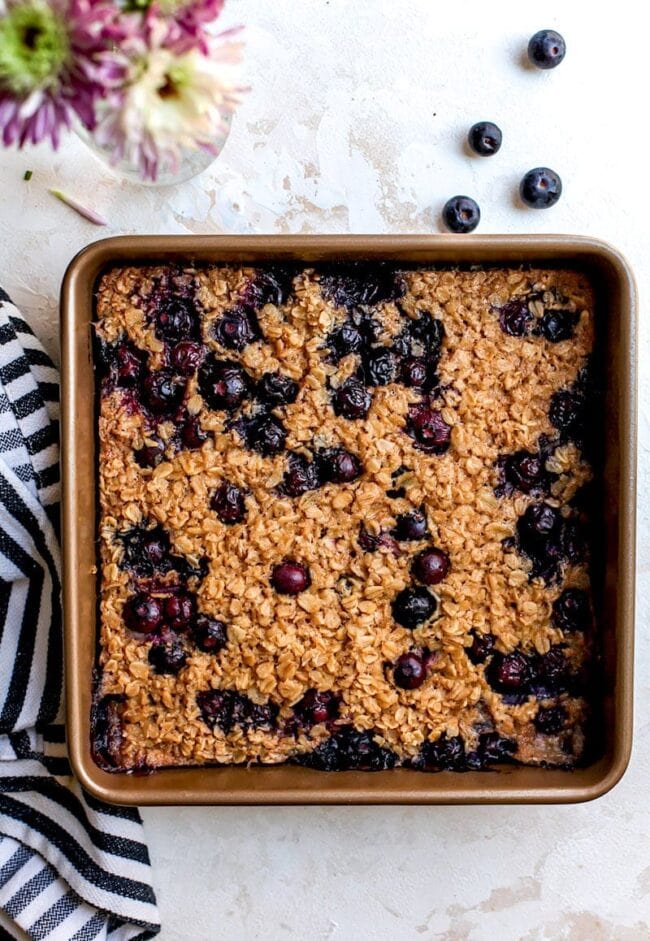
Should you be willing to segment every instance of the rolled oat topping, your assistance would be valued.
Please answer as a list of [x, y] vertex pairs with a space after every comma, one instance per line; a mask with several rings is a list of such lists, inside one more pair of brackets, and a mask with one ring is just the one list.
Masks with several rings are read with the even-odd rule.
[[116, 268], [102, 276], [97, 297], [97, 372], [99, 393], [100, 611], [99, 690], [93, 713], [95, 756], [114, 771], [187, 765], [297, 762], [321, 770], [383, 770], [402, 765], [428, 771], [472, 769], [505, 762], [572, 767], [586, 755], [589, 676], [596, 646], [589, 576], [587, 495], [593, 446], [586, 416], [592, 406], [589, 364], [594, 332], [592, 290], [584, 275], [571, 271], [518, 269], [400, 269], [379, 265], [318, 268], [168, 267]]

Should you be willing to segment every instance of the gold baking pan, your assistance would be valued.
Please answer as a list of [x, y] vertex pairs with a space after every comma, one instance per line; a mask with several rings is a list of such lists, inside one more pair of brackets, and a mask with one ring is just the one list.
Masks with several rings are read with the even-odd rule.
[[[96, 797], [122, 804], [388, 804], [571, 802], [590, 800], [607, 792], [623, 775], [631, 752], [635, 562], [636, 440], [636, 294], [633, 276], [624, 258], [614, 249], [596, 240], [570, 236], [245, 236], [136, 236], [107, 239], [88, 246], [71, 262], [64, 279], [62, 293], [62, 363], [63, 583], [66, 660], [68, 744], [73, 769], [84, 787]], [[598, 559], [601, 605], [598, 620], [603, 639], [604, 673], [603, 707], [597, 730], [601, 756], [591, 765], [571, 771], [511, 766], [494, 771], [425, 773], [411, 770], [327, 773], [296, 766], [212, 767], [159, 770], [147, 775], [105, 772], [93, 762], [90, 745], [90, 716], [97, 627], [95, 382], [90, 349], [96, 279], [109, 266], [168, 262], [265, 264], [288, 260], [307, 263], [383, 259], [403, 265], [440, 265], [525, 264], [576, 268], [586, 272], [597, 290], [596, 331], [605, 388], [604, 415], [594, 416], [604, 438], [605, 453], [596, 530], [601, 534], [593, 555]]]

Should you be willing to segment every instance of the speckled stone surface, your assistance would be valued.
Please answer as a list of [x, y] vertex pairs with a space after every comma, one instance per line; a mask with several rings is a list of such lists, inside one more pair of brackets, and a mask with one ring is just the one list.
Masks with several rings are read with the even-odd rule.
[[[210, 170], [190, 184], [162, 191], [117, 182], [73, 139], [54, 157], [46, 151], [0, 154], [0, 280], [56, 357], [58, 323], [57, 296], [64, 267], [75, 252], [96, 237], [119, 233], [312, 232], [437, 232], [439, 210], [450, 195], [463, 192], [479, 199], [483, 215], [479, 232], [565, 232], [589, 234], [610, 240], [627, 254], [637, 273], [642, 301], [650, 289], [646, 182], [650, 132], [645, 113], [647, 43], [643, 8], [629, 0], [617, 4], [502, 1], [497, 7], [472, 0], [445, 7], [427, 0], [274, 0], [229, 0], [228, 21], [248, 23], [247, 77], [254, 89], [237, 116], [226, 150]], [[635, 747], [630, 770], [614, 791], [595, 803], [577, 807], [170, 809], [144, 811], [163, 920], [162, 941], [242, 941], [286, 939], [426, 939], [432, 941], [639, 941], [650, 938], [650, 817], [647, 798], [650, 761], [648, 603], [645, 591], [650, 585], [650, 418], [647, 366], [650, 329], [642, 311], [640, 346], [641, 363], [637, 681]], [[513, 198], [520, 176], [540, 163], [560, 171], [566, 188], [559, 205], [545, 213], [523, 210]], [[520, 60], [530, 34], [551, 25], [566, 35], [568, 55], [558, 70], [543, 73], [524, 68]], [[504, 131], [504, 146], [495, 158], [468, 158], [462, 147], [467, 128], [479, 119], [494, 119]], [[54, 184], [107, 214], [110, 229], [95, 229], [46, 194]], [[27, 167], [35, 172], [29, 184], [21, 179]]]

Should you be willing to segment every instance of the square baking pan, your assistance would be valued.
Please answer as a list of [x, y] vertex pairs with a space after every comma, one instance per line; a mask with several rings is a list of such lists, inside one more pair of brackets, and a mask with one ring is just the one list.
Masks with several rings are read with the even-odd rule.
[[[68, 742], [72, 767], [83, 786], [96, 797], [120, 804], [385, 804], [572, 802], [589, 800], [604, 794], [621, 778], [629, 760], [632, 740], [636, 471], [636, 294], [633, 276], [624, 258], [614, 248], [593, 239], [569, 236], [245, 236], [135, 236], [113, 238], [93, 243], [74, 258], [65, 275], [62, 291], [62, 363], [63, 583]], [[96, 394], [92, 360], [91, 328], [97, 279], [110, 266], [177, 262], [200, 265], [238, 262], [250, 265], [361, 261], [387, 261], [404, 266], [530, 265], [579, 269], [590, 277], [596, 294], [596, 348], [605, 395], [602, 414], [595, 415], [604, 445], [596, 524], [600, 544], [594, 546], [603, 650], [603, 700], [596, 731], [599, 755], [589, 766], [570, 771], [512, 766], [493, 771], [424, 773], [413, 770], [322, 772], [298, 766], [202, 767], [157, 770], [149, 774], [108, 773], [95, 765], [90, 748], [90, 715], [97, 637], [97, 551]]]

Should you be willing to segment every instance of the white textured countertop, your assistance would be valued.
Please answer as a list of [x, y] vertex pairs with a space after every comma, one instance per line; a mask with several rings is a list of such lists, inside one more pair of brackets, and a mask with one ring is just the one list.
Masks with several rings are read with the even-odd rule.
[[[67, 261], [89, 241], [107, 234], [251, 232], [437, 232], [440, 206], [456, 192], [476, 196], [482, 208], [481, 232], [569, 232], [602, 237], [623, 250], [636, 270], [643, 305], [650, 286], [649, 127], [647, 115], [647, 30], [637, 3], [483, 2], [438, 3], [429, 0], [229, 0], [228, 20], [246, 22], [248, 79], [254, 88], [239, 113], [225, 153], [203, 177], [172, 190], [143, 189], [116, 181], [74, 140], [54, 156], [43, 149], [31, 154], [0, 153], [0, 279], [53, 354], [57, 356], [57, 293]], [[635, 750], [629, 771], [612, 793], [590, 805], [559, 807], [161, 809], [144, 811], [163, 922], [162, 941], [243, 941], [285, 939], [444, 939], [448, 941], [639, 941], [650, 938], [650, 761], [648, 605], [644, 590], [650, 586], [650, 501], [639, 501], [639, 555]], [[554, 210], [534, 213], [518, 207], [513, 197], [522, 172], [543, 163], [560, 171], [566, 192]], [[549, 74], [524, 68], [520, 61], [528, 36], [547, 25], [560, 29], [568, 41], [567, 60]], [[494, 119], [504, 130], [504, 144], [497, 158], [472, 160], [463, 153], [463, 133], [478, 119]], [[641, 312], [640, 494], [647, 494], [649, 472], [648, 323]], [[110, 229], [95, 229], [46, 194], [54, 184], [108, 215]], [[35, 170], [30, 184], [21, 180], [26, 168]]]

